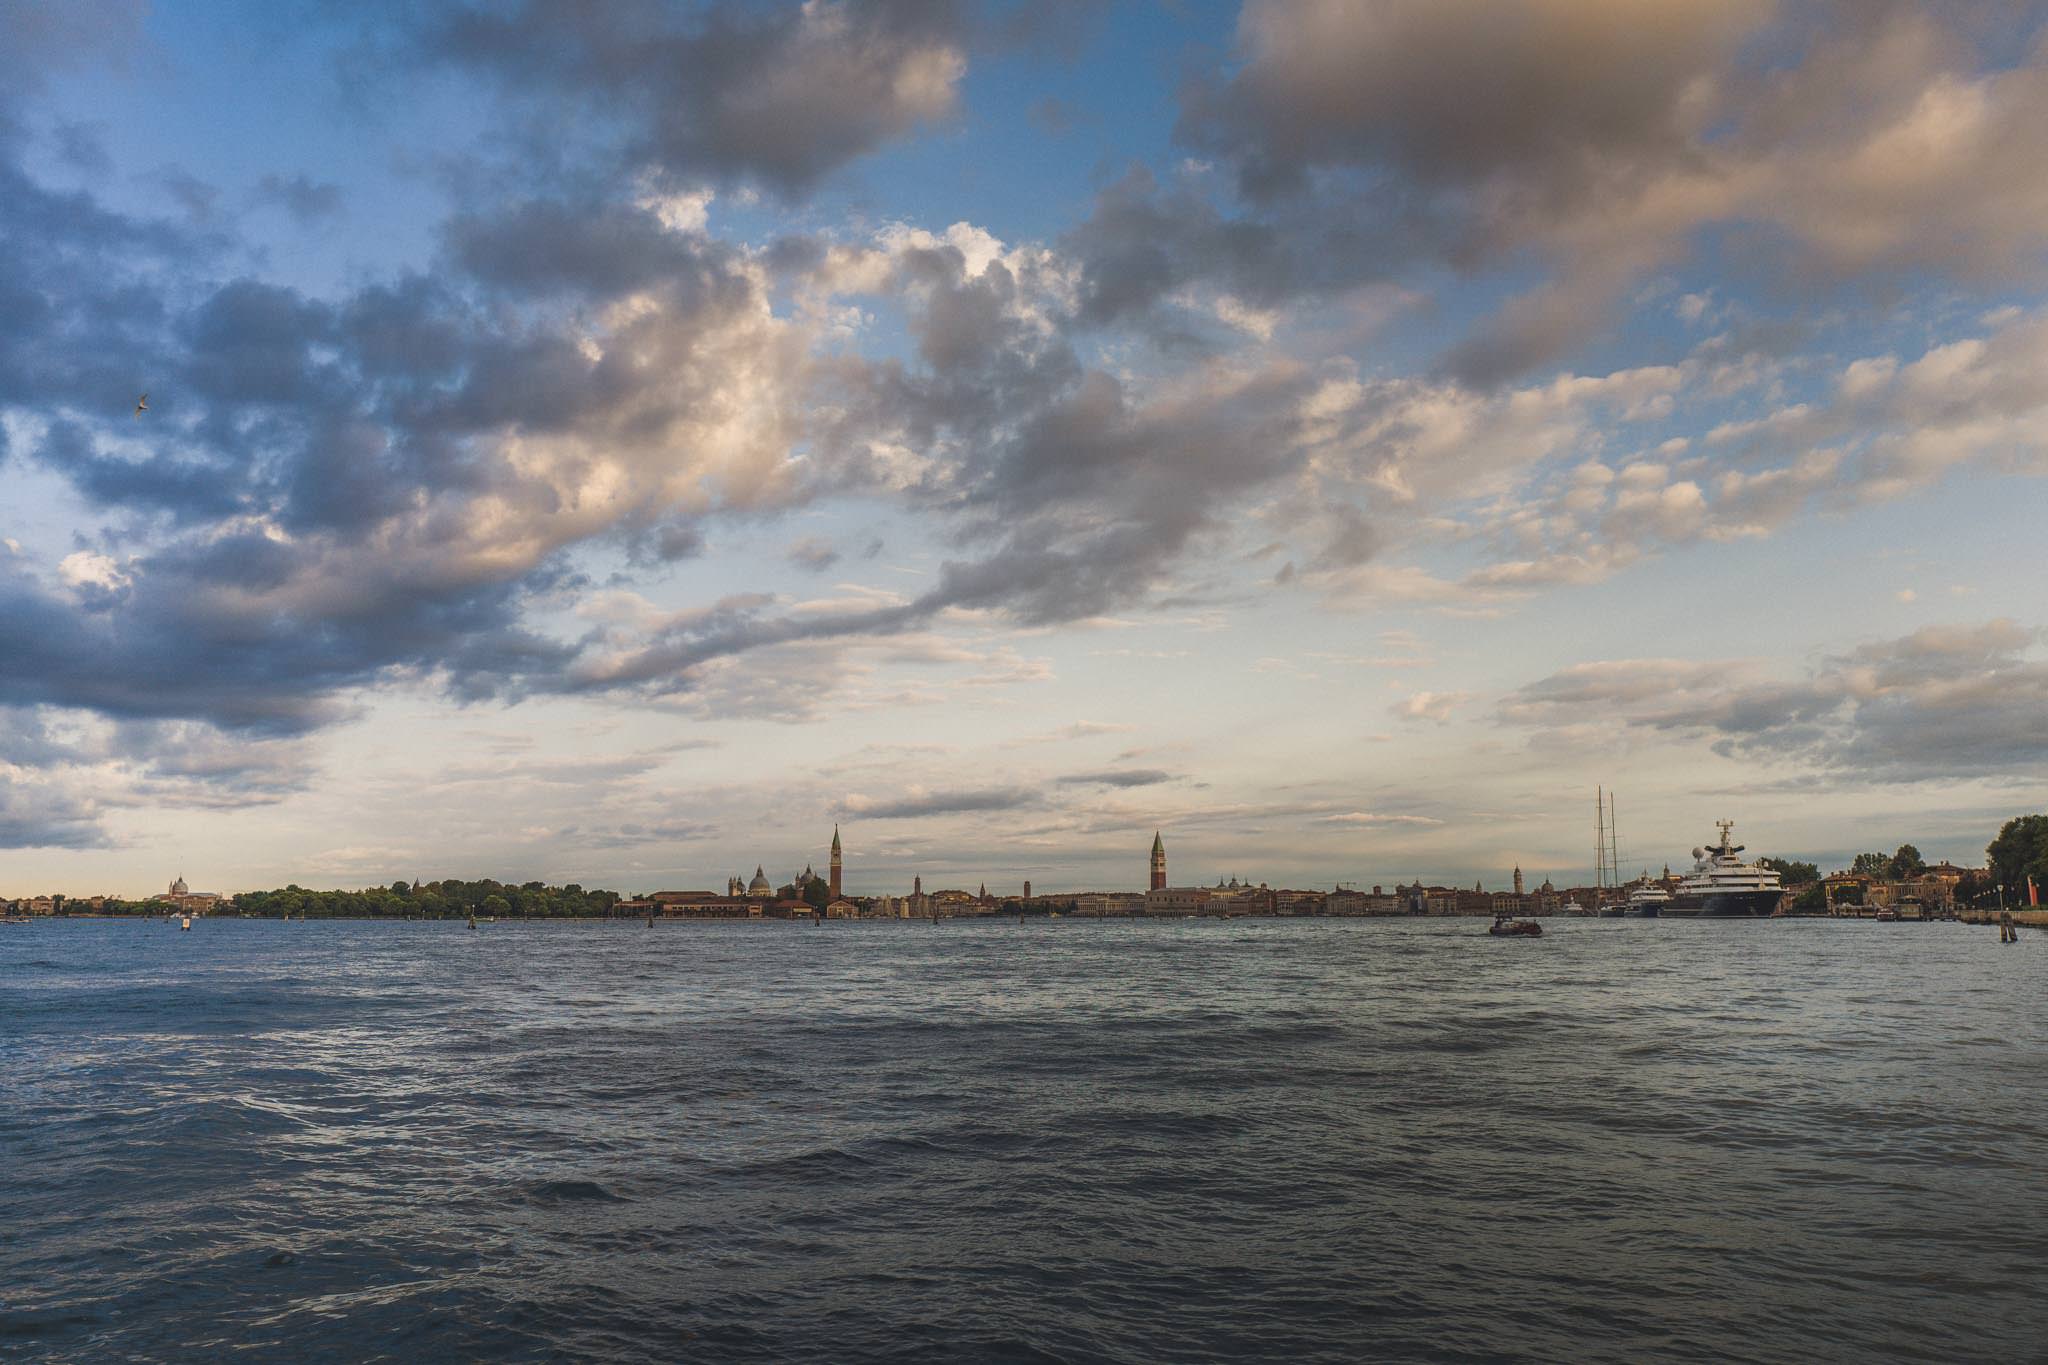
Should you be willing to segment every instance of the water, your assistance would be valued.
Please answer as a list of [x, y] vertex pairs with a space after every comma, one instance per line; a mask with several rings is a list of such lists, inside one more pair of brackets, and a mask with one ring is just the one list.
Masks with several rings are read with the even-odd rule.
[[0, 1354], [41, 1360], [390, 1359], [1206, 1361], [2042, 1359], [2039, 1281], [2048, 1259], [2048, 1040], [2040, 986], [2048, 935], [2001, 948], [1993, 930], [1941, 925], [1556, 921], [1542, 941], [1489, 941], [1476, 921], [754, 925], [290, 923], [205, 920], [184, 934], [157, 922], [47, 922], [0, 933]]

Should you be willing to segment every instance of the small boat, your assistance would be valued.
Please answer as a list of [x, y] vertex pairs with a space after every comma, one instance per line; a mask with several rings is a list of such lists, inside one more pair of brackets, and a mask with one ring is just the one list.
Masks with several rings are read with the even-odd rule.
[[181, 917], [180, 927], [181, 931], [189, 931], [191, 928], [191, 917], [188, 915]]
[[1658, 918], [1661, 907], [1670, 900], [1669, 893], [1663, 887], [1645, 880], [1637, 884], [1628, 894], [1626, 905], [1626, 916], [1637, 918]]
[[1569, 900], [1560, 908], [1565, 915], [1575, 917], [1589, 917], [1594, 913], [1574, 900]]
[[1878, 910], [1874, 916], [1876, 922], [1888, 923], [1901, 922], [1901, 915], [1895, 910], [1887, 908]]
[[1497, 916], [1487, 931], [1490, 936], [1541, 936], [1543, 932], [1542, 926], [1537, 921], [1529, 919], [1511, 920], [1504, 916]]

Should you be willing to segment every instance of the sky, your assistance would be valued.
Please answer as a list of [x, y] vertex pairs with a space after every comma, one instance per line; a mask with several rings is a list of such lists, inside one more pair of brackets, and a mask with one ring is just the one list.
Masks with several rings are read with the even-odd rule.
[[0, 2], [0, 895], [372, 884], [456, 876], [685, 890], [818, 864], [841, 829], [850, 891], [1142, 888], [1155, 829], [1176, 885], [1237, 876], [1289, 887], [1591, 878], [1595, 788], [1614, 790], [1622, 870], [1682, 866], [1724, 817], [1751, 851], [1839, 865], [1864, 848], [1976, 863], [2001, 822], [2048, 799], [2048, 5], [1874, 0], [1253, 0], [1249, 3], [923, 0], [737, 4]]

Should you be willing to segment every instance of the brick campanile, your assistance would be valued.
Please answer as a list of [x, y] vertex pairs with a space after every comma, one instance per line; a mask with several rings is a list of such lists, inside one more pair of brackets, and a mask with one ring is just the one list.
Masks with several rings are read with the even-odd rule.
[[1160, 890], [1166, 888], [1166, 860], [1162, 839], [1156, 830], [1155, 837], [1150, 856], [1150, 890]]
[[829, 891], [831, 899], [838, 900], [842, 894], [842, 850], [838, 828], [836, 824], [830, 851], [829, 880]]

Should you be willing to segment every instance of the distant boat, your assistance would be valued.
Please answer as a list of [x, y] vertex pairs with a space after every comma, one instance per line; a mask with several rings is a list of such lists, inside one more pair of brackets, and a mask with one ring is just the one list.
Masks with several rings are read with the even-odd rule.
[[1505, 916], [1497, 916], [1487, 931], [1490, 936], [1542, 936], [1543, 928], [1537, 921], [1529, 919], [1510, 920]]
[[1589, 917], [1593, 912], [1574, 900], [1568, 900], [1561, 908], [1563, 913], [1568, 916], [1579, 917]]
[[1877, 910], [1873, 918], [1878, 922], [1891, 923], [1900, 922], [1902, 918], [1898, 911], [1888, 908]]
[[1633, 888], [1628, 895], [1626, 913], [1629, 917], [1652, 918], [1658, 917], [1662, 908], [1670, 899], [1670, 894], [1662, 887], [1645, 880]]

